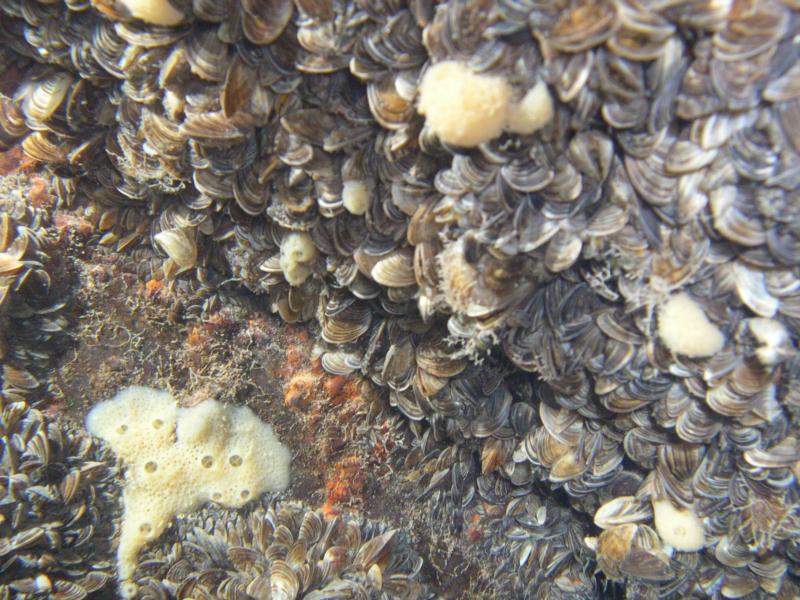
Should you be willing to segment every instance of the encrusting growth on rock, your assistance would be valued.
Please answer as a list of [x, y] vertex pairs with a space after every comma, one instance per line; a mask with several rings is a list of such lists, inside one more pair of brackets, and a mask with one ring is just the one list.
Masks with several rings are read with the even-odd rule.
[[118, 555], [120, 581], [129, 579], [135, 568], [139, 551], [146, 544], [158, 538], [176, 514], [192, 511], [205, 502], [214, 501], [226, 507], [238, 508], [266, 491], [282, 491], [289, 485], [290, 452], [278, 440], [270, 425], [263, 423], [249, 408], [226, 406], [211, 399], [188, 409], [179, 408], [169, 392], [135, 386], [122, 391], [112, 399], [96, 406], [87, 416], [86, 425], [91, 433], [105, 440], [125, 465], [124, 511]]

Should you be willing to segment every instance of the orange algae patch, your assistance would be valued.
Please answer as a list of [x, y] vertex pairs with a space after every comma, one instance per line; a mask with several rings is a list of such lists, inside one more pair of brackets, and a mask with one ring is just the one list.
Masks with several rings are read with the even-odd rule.
[[208, 336], [199, 326], [193, 327], [186, 340], [187, 345], [191, 347], [196, 347], [200, 346], [204, 344], [208, 341]]
[[362, 387], [364, 380], [356, 375], [332, 375], [325, 372], [318, 357], [312, 357], [311, 344], [306, 334], [290, 330], [289, 334], [283, 337], [284, 362], [273, 372], [283, 380], [283, 405], [298, 416], [298, 428], [294, 439], [306, 449], [304, 454], [316, 472], [326, 474], [320, 489], [325, 495], [323, 513], [328, 519], [338, 515], [341, 508], [360, 504], [374, 474], [373, 462], [383, 462], [388, 456], [388, 448], [383, 447], [364, 453], [362, 447], [354, 448], [352, 442], [354, 416], [363, 408]]
[[323, 390], [330, 403], [334, 406], [339, 406], [352, 401], [360, 401], [361, 397], [361, 392], [360, 387], [361, 383], [359, 379], [351, 376], [346, 376], [339, 375], [335, 376], [326, 376], [323, 385]]
[[222, 331], [232, 332], [239, 328], [239, 322], [230, 314], [223, 310], [212, 315], [205, 321], [203, 323], [204, 328], [210, 333], [215, 333]]
[[482, 528], [480, 524], [482, 519], [481, 515], [476, 513], [472, 515], [469, 525], [466, 530], [466, 537], [471, 543], [475, 543], [479, 541], [483, 536], [483, 532]]
[[247, 334], [252, 338], [255, 343], [263, 345], [269, 344], [275, 335], [275, 326], [271, 321], [259, 315], [252, 317], [247, 320]]
[[370, 454], [370, 458], [375, 462], [379, 464], [384, 463], [388, 459], [389, 455], [389, 450], [386, 445], [378, 442], [372, 447]]
[[310, 363], [312, 370], [317, 376], [321, 376], [323, 372], [317, 359], [311, 359], [309, 355], [309, 351], [304, 342], [295, 343], [289, 342], [285, 351], [285, 361], [283, 365], [274, 370], [275, 375], [284, 378], [292, 377], [298, 370], [305, 369]]
[[288, 349], [286, 355], [287, 363], [290, 368], [295, 369], [300, 367], [306, 357], [304, 352], [300, 349], [293, 346]]
[[331, 377], [326, 378], [323, 383], [323, 388], [326, 395], [332, 399], [337, 399], [340, 395], [347, 381], [346, 377], [342, 375], [336, 375]]
[[307, 408], [311, 400], [317, 380], [316, 376], [306, 371], [303, 371], [293, 376], [284, 388], [284, 405], [290, 408], [302, 409]]
[[87, 236], [91, 234], [94, 228], [88, 220], [65, 213], [57, 213], [54, 218], [54, 224], [58, 232], [60, 239], [65, 239], [65, 237], [72, 233], [76, 233], [82, 236]]
[[164, 284], [163, 280], [151, 279], [146, 283], [145, 289], [146, 288], [147, 295], [154, 296], [161, 293], [164, 289]]
[[367, 482], [367, 475], [362, 468], [362, 462], [359, 456], [351, 455], [340, 460], [334, 465], [332, 473], [326, 482], [326, 500], [323, 511], [334, 512], [337, 505], [352, 505], [362, 500]]
[[41, 165], [39, 161], [23, 153], [21, 163], [19, 169], [22, 172], [26, 173], [30, 173], [39, 169]]
[[300, 344], [307, 344], [310, 339], [308, 332], [302, 329], [295, 327], [290, 327], [290, 333], [296, 340]]
[[43, 178], [38, 176], [31, 179], [31, 187], [28, 193], [28, 199], [31, 205], [37, 207], [42, 207], [51, 203], [51, 198], [48, 185]]

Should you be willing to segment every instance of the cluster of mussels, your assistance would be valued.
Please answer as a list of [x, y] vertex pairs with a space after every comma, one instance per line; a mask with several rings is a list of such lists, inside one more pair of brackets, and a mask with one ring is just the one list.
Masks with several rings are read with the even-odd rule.
[[11, 402], [23, 402], [32, 394], [42, 391], [41, 370], [53, 357], [53, 341], [62, 338], [67, 321], [60, 313], [63, 304], [55, 300], [52, 293], [50, 276], [45, 267], [48, 261], [46, 250], [50, 242], [46, 226], [48, 216], [45, 210], [27, 206], [23, 199], [14, 197], [11, 192], [0, 192], [0, 408]]
[[180, 518], [177, 527], [178, 542], [149, 549], [143, 555], [135, 575], [139, 596], [144, 600], [188, 597], [207, 600], [246, 598], [273, 600], [330, 600], [340, 598], [424, 599], [431, 597], [423, 585], [416, 580], [423, 563], [400, 533], [371, 522], [337, 518], [327, 521], [319, 511], [312, 511], [300, 504], [284, 502], [276, 505], [257, 506], [246, 513], [209, 508], [194, 516]]
[[[0, 99], [0, 141], [52, 166], [63, 203], [88, 206], [104, 244], [131, 255], [142, 277], [167, 278], [211, 301], [237, 286], [262, 295], [284, 320], [318, 322], [326, 371], [341, 374], [359, 371], [388, 390], [390, 402], [408, 418], [431, 476], [423, 495], [459, 530], [466, 517], [483, 525], [498, 559], [497, 588], [517, 597], [595, 597], [607, 579], [623, 581], [639, 597], [798, 597], [800, 568], [798, 504], [800, 361], [795, 347], [800, 326], [800, 7], [795, 0], [445, 0], [170, 0], [160, 3], [138, 0], [0, 1], [0, 39], [24, 76], [13, 97]], [[464, 91], [446, 110], [468, 120], [487, 96], [523, 107], [539, 101], [546, 119], [535, 128], [501, 123], [485, 138], [449, 135], [417, 111], [427, 75]], [[219, 586], [305, 586], [283, 568], [287, 555], [247, 580], [225, 575], [235, 563], [256, 561], [246, 549], [235, 556], [195, 532], [198, 563], [178, 558], [165, 580], [197, 590]], [[494, 96], [469, 88], [468, 81], [498, 85]], [[215, 563], [226, 565], [208, 576], [197, 571]], [[356, 561], [370, 583], [369, 561]]]
[[27, 600], [51, 598], [59, 600], [79, 600], [94, 592], [111, 591], [114, 530], [110, 515], [115, 514], [119, 487], [115, 484], [116, 470], [103, 452], [96, 449], [89, 435], [28, 406], [40, 399], [47, 389], [43, 372], [53, 357], [53, 341], [62, 340], [66, 321], [59, 311], [62, 305], [53, 298], [46, 251], [49, 244], [46, 210], [29, 207], [17, 196], [19, 190], [4, 190], [0, 199], [0, 401], [0, 598]]
[[30, 407], [23, 401], [12, 401], [3, 394], [0, 422], [0, 599], [28, 599], [80, 600], [95, 592], [111, 593], [115, 531], [111, 515], [116, 514], [119, 487], [116, 483], [117, 471], [105, 453], [97, 449], [87, 433], [45, 417], [39, 410]]

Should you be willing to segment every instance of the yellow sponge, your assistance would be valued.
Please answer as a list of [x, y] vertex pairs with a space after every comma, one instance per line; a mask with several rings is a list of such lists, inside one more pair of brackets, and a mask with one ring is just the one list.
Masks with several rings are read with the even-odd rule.
[[290, 455], [288, 449], [279, 442], [270, 425], [263, 423], [249, 408], [228, 406], [209, 400], [188, 409], [178, 408], [175, 399], [167, 392], [144, 387], [131, 387], [93, 408], [86, 420], [87, 430], [105, 440], [125, 465], [124, 512], [118, 554], [119, 580], [129, 579], [133, 575], [139, 551], [145, 544], [159, 537], [177, 513], [192, 511], [209, 499], [229, 507], [239, 507], [267, 490], [278, 491], [288, 488]]
[[544, 126], [553, 118], [554, 112], [553, 102], [546, 84], [540, 81], [529, 90], [519, 102], [514, 102], [511, 85], [504, 77], [474, 72], [464, 63], [450, 60], [437, 63], [429, 68], [423, 77], [419, 90], [418, 112], [426, 117], [426, 124], [443, 142], [465, 147], [473, 147], [497, 137], [505, 130], [525, 135], [530, 134]]

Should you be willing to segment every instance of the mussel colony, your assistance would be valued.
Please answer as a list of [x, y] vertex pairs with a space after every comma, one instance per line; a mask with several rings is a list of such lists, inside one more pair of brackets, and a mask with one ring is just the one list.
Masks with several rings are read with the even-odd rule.
[[[497, 560], [496, 594], [511, 597], [599, 597], [611, 580], [623, 582], [630, 597], [799, 597], [798, 505], [800, 362], [796, 348], [800, 318], [800, 8], [795, 0], [496, 0], [427, 2], [423, 0], [176, 0], [161, 4], [134, 0], [0, 1], [3, 57], [23, 75], [14, 95], [0, 98], [0, 146], [19, 144], [28, 155], [52, 166], [54, 186], [64, 206], [84, 206], [101, 233], [98, 242], [129, 256], [143, 278], [165, 278], [214, 306], [236, 289], [248, 289], [287, 322], [310, 322], [320, 332], [323, 368], [334, 374], [361, 373], [388, 391], [389, 402], [406, 416], [417, 441], [408, 459], [432, 465], [420, 497], [456, 533], [476, 515], [491, 536], [485, 550]], [[467, 148], [445, 143], [417, 108], [424, 74], [448, 60], [504, 84], [518, 103], [533, 89], [553, 107], [547, 123], [532, 133], [509, 128]], [[192, 549], [155, 550], [143, 568], [157, 574], [149, 591], [159, 597], [198, 586], [197, 560], [241, 575], [208, 582], [238, 596], [265, 582], [252, 549], [270, 553], [257, 529], [317, 548], [287, 524], [317, 518], [288, 508], [288, 517], [259, 512], [246, 521], [209, 514], [186, 542]], [[235, 559], [201, 531], [225, 528], [216, 519], [234, 519]], [[5, 234], [2, 276], [11, 282], [21, 260]], [[687, 343], [683, 312], [712, 343]], [[353, 541], [354, 563], [371, 586], [369, 565]], [[286, 596], [298, 595], [297, 569]]]
[[66, 321], [60, 313], [62, 304], [53, 298], [49, 272], [47, 214], [44, 210], [27, 207], [21, 199], [10, 195], [0, 199], [0, 378], [0, 569], [0, 599], [41, 598], [78, 599], [106, 587], [113, 575], [113, 526], [108, 517], [116, 512], [120, 487], [114, 482], [117, 472], [106, 452], [97, 448], [88, 433], [48, 417], [28, 404], [42, 391], [45, 370], [52, 364], [54, 342], [63, 341]]
[[30, 407], [23, 401], [9, 401], [5, 391], [0, 426], [3, 454], [0, 466], [0, 558], [2, 562], [2, 576], [0, 580], [0, 599], [54, 598], [61, 600], [86, 598], [88, 594], [107, 588], [113, 580], [113, 555], [114, 525], [109, 516], [118, 512], [119, 485], [114, 481], [118, 474], [106, 452], [95, 447], [92, 438], [86, 433], [45, 417], [39, 410]]
[[154, 548], [144, 554], [136, 576], [140, 597], [146, 600], [173, 597], [214, 598], [304, 598], [310, 600], [323, 600], [335, 598], [429, 598], [426, 588], [415, 580], [422, 565], [422, 559], [411, 550], [402, 533], [367, 521], [337, 518], [326, 521], [320, 511], [312, 511], [297, 503], [284, 502], [268, 506], [257, 506], [244, 516], [235, 512], [205, 509], [198, 515], [181, 519], [178, 526], [179, 543]]
[[66, 321], [60, 313], [63, 303], [52, 296], [50, 275], [46, 267], [49, 260], [46, 250], [49, 243], [47, 227], [48, 215], [45, 210], [26, 206], [22, 198], [10, 196], [0, 198], [0, 368], [0, 393], [4, 403], [24, 401], [28, 393], [41, 386], [37, 376], [52, 362], [54, 342], [63, 338]]

